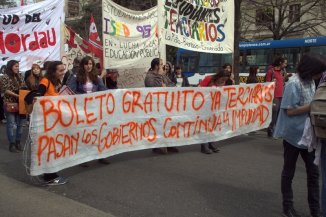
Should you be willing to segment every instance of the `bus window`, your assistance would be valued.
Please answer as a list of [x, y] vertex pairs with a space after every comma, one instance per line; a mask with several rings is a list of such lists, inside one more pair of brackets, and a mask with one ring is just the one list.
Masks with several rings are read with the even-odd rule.
[[310, 53], [313, 53], [322, 55], [326, 55], [326, 46], [321, 46], [319, 47], [310, 47]]
[[275, 52], [275, 57], [278, 56], [286, 57], [288, 60], [288, 65], [287, 70], [290, 72], [295, 71], [295, 68], [298, 63], [298, 62], [300, 58], [300, 48], [286, 48], [282, 49], [276, 49]]

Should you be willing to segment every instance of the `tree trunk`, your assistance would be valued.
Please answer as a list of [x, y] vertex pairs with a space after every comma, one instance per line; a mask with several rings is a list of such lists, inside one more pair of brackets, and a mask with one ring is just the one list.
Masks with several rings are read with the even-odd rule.
[[241, 4], [242, 0], [236, 0], [234, 1], [235, 7], [235, 15], [234, 34], [234, 44], [233, 63], [233, 70], [236, 84], [239, 84], [240, 80], [240, 75], [239, 77], [240, 69], [240, 53], [239, 49], [240, 37], [241, 32], [240, 29], [241, 23], [240, 25], [241, 13]]

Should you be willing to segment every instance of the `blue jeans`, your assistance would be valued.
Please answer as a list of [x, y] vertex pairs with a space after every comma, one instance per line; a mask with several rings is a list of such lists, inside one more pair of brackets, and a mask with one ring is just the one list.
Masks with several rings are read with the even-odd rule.
[[322, 208], [323, 216], [325, 217], [326, 215], [326, 141], [323, 141], [322, 145], [321, 156], [321, 166], [322, 184], [322, 191], [321, 196]]
[[[10, 144], [17, 142], [15, 141], [21, 141], [22, 130], [21, 123], [21, 119], [19, 113], [14, 113], [6, 112], [6, 116], [7, 124], [6, 122], [7, 138]], [[15, 123], [17, 126], [16, 132], [16, 136], [15, 138], [14, 129]]]

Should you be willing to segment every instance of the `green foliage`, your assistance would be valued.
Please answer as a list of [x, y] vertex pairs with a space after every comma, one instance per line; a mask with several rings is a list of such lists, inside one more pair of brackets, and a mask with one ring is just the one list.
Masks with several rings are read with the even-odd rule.
[[102, 8], [101, 1], [97, 1], [97, 2], [88, 3], [82, 7], [82, 15], [83, 13], [82, 18], [69, 21], [66, 21], [67, 25], [69, 26], [79, 34], [85, 39], [88, 39], [89, 35], [90, 18], [92, 14], [93, 16], [96, 24], [97, 30], [99, 34], [101, 39], [102, 39]]

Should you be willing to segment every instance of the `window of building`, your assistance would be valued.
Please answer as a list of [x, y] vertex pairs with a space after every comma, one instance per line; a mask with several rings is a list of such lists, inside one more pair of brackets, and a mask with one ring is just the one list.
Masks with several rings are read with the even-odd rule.
[[271, 23], [272, 21], [273, 23], [273, 10], [269, 8], [267, 9], [260, 9], [256, 10], [256, 25], [266, 25]]
[[300, 22], [301, 9], [301, 5], [299, 4], [294, 4], [289, 6], [289, 23], [296, 22]]

